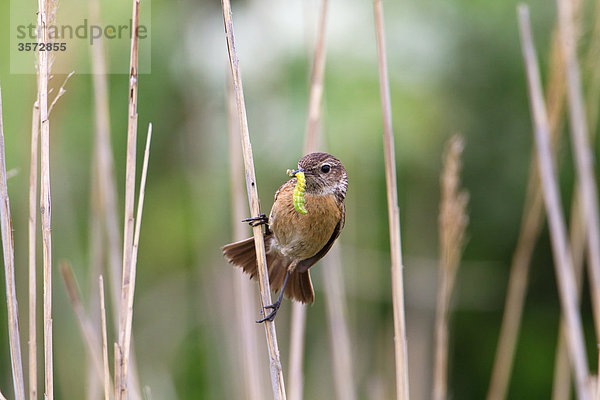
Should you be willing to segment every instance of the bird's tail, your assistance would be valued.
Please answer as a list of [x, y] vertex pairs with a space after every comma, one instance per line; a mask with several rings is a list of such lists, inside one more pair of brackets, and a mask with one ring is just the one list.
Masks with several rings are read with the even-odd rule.
[[[232, 243], [223, 247], [223, 254], [230, 263], [241, 268], [253, 278], [257, 277], [257, 264], [255, 247], [253, 238], [249, 238], [244, 240]], [[285, 258], [270, 252], [270, 246], [273, 239], [272, 234], [264, 234], [267, 264], [269, 275], [269, 282], [272, 290], [278, 291], [282, 288], [287, 270], [291, 260]], [[304, 272], [291, 272], [285, 291], [285, 296], [302, 303], [314, 303], [314, 293], [309, 272]]]

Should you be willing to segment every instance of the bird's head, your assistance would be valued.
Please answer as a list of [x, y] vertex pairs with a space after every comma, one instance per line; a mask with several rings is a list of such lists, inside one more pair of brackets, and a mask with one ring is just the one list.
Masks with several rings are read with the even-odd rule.
[[335, 194], [341, 202], [344, 199], [346, 194], [348, 183], [346, 170], [340, 161], [332, 155], [325, 153], [310, 153], [302, 158], [298, 163], [298, 171], [304, 172], [306, 182], [305, 191], [313, 195], [321, 196], [331, 194]]

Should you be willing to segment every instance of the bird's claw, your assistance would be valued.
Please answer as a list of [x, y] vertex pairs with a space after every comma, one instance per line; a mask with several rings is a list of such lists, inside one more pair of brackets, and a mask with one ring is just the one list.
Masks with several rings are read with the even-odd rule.
[[256, 323], [261, 323], [267, 321], [273, 321], [279, 309], [281, 304], [281, 300], [278, 300], [278, 301], [272, 304], [265, 306], [264, 305], [264, 309], [272, 309], [271, 313], [270, 313], [265, 317], [261, 319], [256, 321]]
[[241, 221], [244, 222], [248, 222], [250, 226], [254, 227], [262, 225], [268, 225], [268, 221], [269, 221], [268, 217], [264, 214], [261, 214], [257, 217], [247, 218]]

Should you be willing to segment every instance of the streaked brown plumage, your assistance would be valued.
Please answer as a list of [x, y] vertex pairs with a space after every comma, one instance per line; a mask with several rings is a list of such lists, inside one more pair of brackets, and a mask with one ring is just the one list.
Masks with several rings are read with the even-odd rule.
[[[293, 202], [293, 191], [296, 184], [295, 177], [283, 184], [276, 193], [274, 202], [269, 218], [267, 230], [264, 235], [270, 286], [272, 290], [279, 291], [284, 285], [286, 273], [290, 273], [284, 293], [286, 297], [304, 303], [314, 303], [314, 294], [308, 269], [325, 255], [339, 235], [345, 220], [345, 208], [344, 201], [348, 184], [346, 171], [339, 160], [327, 153], [312, 153], [303, 157], [298, 164], [298, 170], [305, 173], [306, 185], [304, 197], [307, 214], [301, 214], [295, 210]], [[253, 237], [245, 240], [226, 245], [223, 249], [224, 255], [229, 262], [240, 267], [253, 278], [257, 275], [257, 264]]]

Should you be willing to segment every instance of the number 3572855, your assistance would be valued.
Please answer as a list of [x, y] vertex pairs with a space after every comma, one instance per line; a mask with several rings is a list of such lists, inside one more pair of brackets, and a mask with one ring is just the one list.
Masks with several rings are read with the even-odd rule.
[[54, 52], [61, 51], [66, 51], [67, 47], [65, 42], [57, 43], [39, 43], [35, 42], [33, 43], [29, 43], [19, 42], [17, 48], [18, 46], [18, 51], [49, 51], [47, 52], [56, 51]]

